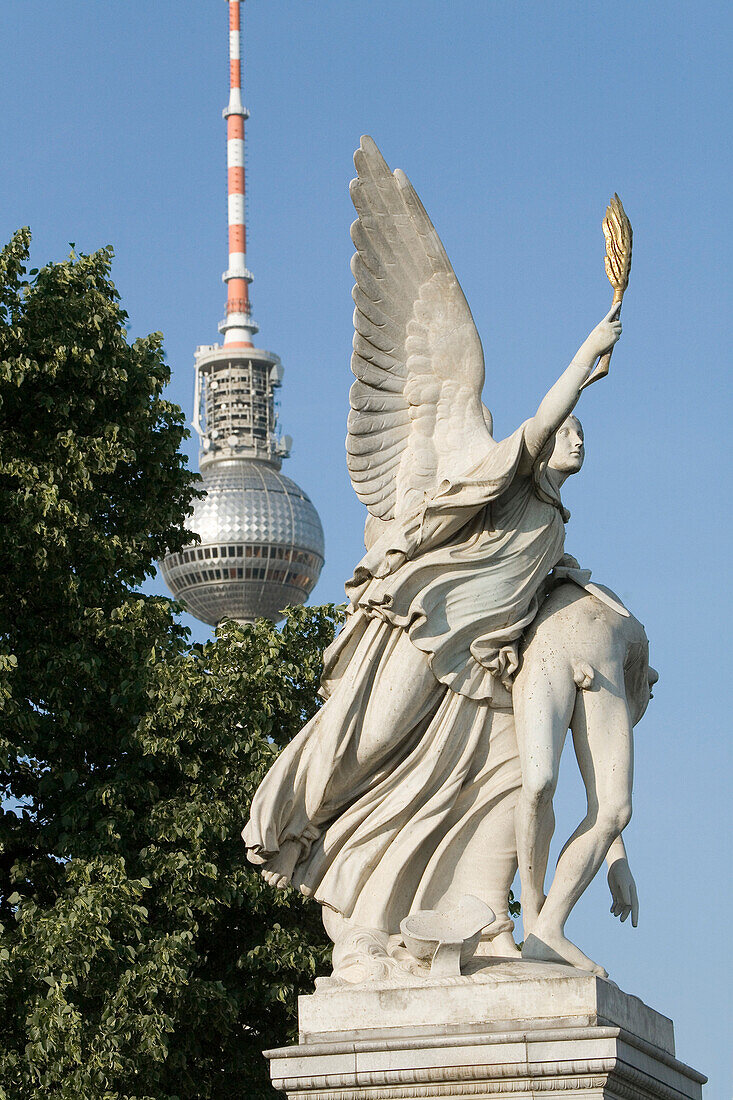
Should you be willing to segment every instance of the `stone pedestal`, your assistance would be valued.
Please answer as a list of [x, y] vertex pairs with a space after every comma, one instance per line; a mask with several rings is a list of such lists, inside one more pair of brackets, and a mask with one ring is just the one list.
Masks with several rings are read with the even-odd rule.
[[511, 1097], [515, 1100], [529, 1100], [552, 1093], [618, 1100], [697, 1100], [706, 1078], [675, 1059], [672, 1022], [611, 982], [561, 965], [487, 959], [475, 962], [472, 972], [454, 979], [409, 978], [349, 986], [327, 979], [319, 980], [316, 993], [299, 999], [300, 1045], [267, 1051], [273, 1084], [293, 1100], [395, 1100], [429, 1097]]

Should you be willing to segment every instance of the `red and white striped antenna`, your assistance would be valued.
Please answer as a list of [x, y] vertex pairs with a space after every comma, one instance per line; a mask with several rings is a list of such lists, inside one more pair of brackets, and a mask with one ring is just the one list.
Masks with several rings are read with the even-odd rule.
[[222, 278], [227, 284], [226, 318], [218, 328], [224, 334], [224, 347], [252, 347], [252, 336], [259, 330], [250, 313], [249, 286], [253, 278], [246, 265], [245, 174], [245, 145], [244, 124], [249, 114], [242, 101], [241, 38], [241, 0], [228, 0], [229, 14], [230, 93], [228, 105], [223, 112], [227, 126], [229, 265]]

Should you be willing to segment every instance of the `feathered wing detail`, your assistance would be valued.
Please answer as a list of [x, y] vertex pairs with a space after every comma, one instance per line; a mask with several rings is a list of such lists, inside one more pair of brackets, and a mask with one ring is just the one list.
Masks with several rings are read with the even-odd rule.
[[364, 136], [354, 158], [358, 177], [351, 183], [351, 197], [359, 217], [350, 230], [357, 251], [352, 260], [355, 335], [351, 369], [357, 378], [351, 387], [347, 442], [347, 463], [354, 490], [373, 516], [385, 521], [414, 512], [441, 481], [464, 471], [491, 448], [490, 415], [480, 402], [484, 378], [483, 352], [471, 312], [440, 240], [414, 188], [401, 170], [392, 173], [372, 139]]

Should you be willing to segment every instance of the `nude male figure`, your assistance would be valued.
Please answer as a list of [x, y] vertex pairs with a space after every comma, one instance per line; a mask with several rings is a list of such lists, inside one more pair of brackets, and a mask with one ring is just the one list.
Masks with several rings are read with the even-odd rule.
[[[637, 924], [638, 904], [621, 834], [630, 820], [633, 768], [633, 728], [646, 709], [657, 674], [648, 664], [648, 642], [642, 625], [624, 609], [614, 594], [598, 586], [601, 599], [573, 583], [562, 583], [549, 594], [527, 634], [522, 665], [514, 683], [513, 698], [523, 783], [515, 816], [525, 938], [523, 957], [547, 961], [563, 961], [606, 977], [606, 972], [563, 935], [566, 918], [606, 858], [609, 865], [609, 883], [614, 903], [611, 911], [623, 920], [631, 913], [633, 926]], [[550, 842], [554, 831], [553, 801], [560, 757], [569, 726], [587, 795], [587, 814], [562, 850], [548, 896], [543, 895]]]

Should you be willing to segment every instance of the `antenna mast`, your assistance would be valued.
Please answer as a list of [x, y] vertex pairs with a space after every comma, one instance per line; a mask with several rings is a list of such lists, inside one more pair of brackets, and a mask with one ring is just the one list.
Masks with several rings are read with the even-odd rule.
[[222, 277], [227, 284], [226, 318], [218, 327], [224, 335], [224, 345], [228, 347], [252, 347], [252, 337], [259, 329], [250, 315], [249, 286], [253, 278], [246, 265], [245, 168], [245, 120], [250, 116], [242, 101], [241, 37], [241, 0], [228, 0], [229, 18], [230, 93], [228, 105], [222, 113], [227, 123], [228, 213], [229, 265]]

